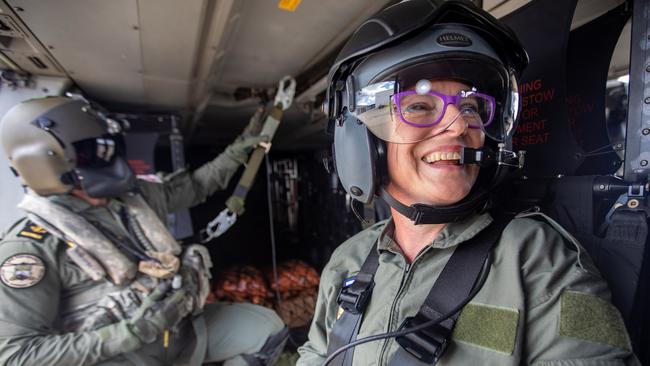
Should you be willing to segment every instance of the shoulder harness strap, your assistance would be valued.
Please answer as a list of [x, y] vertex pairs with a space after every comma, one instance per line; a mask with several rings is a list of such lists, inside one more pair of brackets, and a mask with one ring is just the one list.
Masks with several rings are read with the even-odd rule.
[[[328, 348], [328, 355], [332, 353], [341, 347], [355, 340], [359, 330], [364, 311], [371, 296], [374, 286], [374, 276], [379, 265], [379, 255], [376, 241], [364, 262], [353, 284], [348, 287], [341, 289], [337, 297], [337, 302], [343, 311], [342, 315], [338, 318], [333, 327], [330, 334]], [[338, 356], [332, 361], [332, 365], [344, 365], [348, 366], [352, 364], [353, 348]]]
[[[511, 220], [511, 216], [500, 216], [490, 226], [465, 243], [458, 246], [443, 269], [417, 314], [406, 319], [400, 326], [400, 330], [413, 327], [430, 320], [435, 319], [450, 311], [464, 300], [471, 293], [484, 267], [490, 251], [497, 242], [504, 228]], [[374, 285], [373, 277], [378, 267], [379, 255], [375, 244], [371, 250], [353, 284], [348, 288], [342, 288], [336, 301], [344, 311], [334, 325], [330, 334], [330, 341], [328, 345], [328, 355], [356, 339], [364, 312], [371, 296]], [[389, 365], [431, 365], [436, 363], [445, 350], [459, 314], [459, 312], [434, 326], [396, 338], [401, 347], [391, 360]], [[352, 364], [353, 348], [334, 358], [332, 365], [348, 366]]]
[[[465, 243], [459, 245], [456, 249], [438, 277], [417, 314], [404, 320], [399, 330], [417, 326], [431, 320], [437, 319], [451, 311], [465, 300], [476, 286], [484, 266], [489, 272], [488, 254], [497, 242], [504, 228], [510, 221], [512, 217], [498, 216], [490, 226]], [[396, 338], [401, 347], [391, 359], [389, 365], [435, 365], [448, 346], [452, 331], [459, 316], [460, 310], [436, 325]]]

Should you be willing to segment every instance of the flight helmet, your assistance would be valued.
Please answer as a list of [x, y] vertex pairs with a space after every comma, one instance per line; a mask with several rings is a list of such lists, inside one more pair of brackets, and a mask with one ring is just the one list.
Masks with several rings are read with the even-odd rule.
[[[520, 104], [517, 82], [528, 61], [528, 56], [513, 32], [489, 14], [466, 0], [406, 0], [389, 7], [363, 23], [350, 38], [336, 59], [329, 72], [325, 109], [334, 132], [334, 155], [336, 169], [344, 189], [357, 201], [369, 203], [379, 195], [392, 207], [418, 224], [443, 223], [458, 221], [486, 207], [490, 193], [503, 179], [506, 169], [524, 163], [512, 150], [512, 136], [516, 128]], [[434, 117], [422, 122], [408, 112], [404, 102], [414, 95], [421, 95], [436, 101], [442, 111], [447, 104], [470, 100], [474, 106], [474, 118], [468, 127], [483, 129], [486, 137], [485, 150], [464, 149], [460, 164], [479, 163], [481, 167], [478, 180], [466, 198], [451, 206], [435, 206], [418, 203], [408, 206], [396, 200], [383, 189], [387, 179], [385, 152], [385, 143], [415, 143], [426, 137], [425, 129], [439, 122]], [[427, 81], [435, 79], [461, 81], [472, 88], [446, 101], [427, 89]]]
[[20, 177], [22, 183], [38, 194], [44, 196], [66, 193], [75, 188], [83, 189], [90, 197], [98, 198], [115, 197], [133, 188], [136, 177], [124, 158], [125, 150], [121, 124], [109, 118], [105, 118], [86, 102], [65, 97], [49, 97], [30, 100], [20, 103], [7, 112], [0, 123], [0, 140], [13, 171]]

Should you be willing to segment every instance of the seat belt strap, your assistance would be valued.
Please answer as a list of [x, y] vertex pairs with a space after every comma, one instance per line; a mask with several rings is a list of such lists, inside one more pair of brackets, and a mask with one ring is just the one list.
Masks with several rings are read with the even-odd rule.
[[[330, 341], [328, 345], [328, 355], [332, 353], [339, 348], [356, 340], [359, 330], [363, 315], [363, 313], [354, 314], [348, 311], [344, 311], [336, 322], [330, 334]], [[343, 366], [348, 366], [352, 365], [354, 349], [349, 349], [340, 355], [331, 362], [330, 365]]]
[[[440, 317], [451, 311], [467, 298], [476, 285], [489, 253], [497, 242], [504, 228], [511, 221], [511, 216], [498, 216], [487, 228], [465, 243], [458, 245], [435, 282], [420, 309], [416, 315], [405, 319], [399, 329], [411, 328]], [[401, 347], [391, 359], [389, 365], [435, 365], [443, 354], [447, 347], [454, 327], [460, 313], [460, 311], [434, 326], [396, 338]]]
[[[341, 289], [337, 297], [337, 301], [340, 307], [343, 311], [342, 315], [336, 321], [330, 333], [328, 348], [328, 355], [332, 353], [341, 347], [355, 340], [358, 333], [362, 320], [363, 314], [371, 297], [374, 286], [374, 275], [379, 265], [379, 255], [377, 247], [377, 242], [371, 249], [354, 281], [350, 286]], [[348, 366], [352, 364], [353, 353], [354, 349], [350, 349], [338, 356], [332, 361], [331, 365]]]

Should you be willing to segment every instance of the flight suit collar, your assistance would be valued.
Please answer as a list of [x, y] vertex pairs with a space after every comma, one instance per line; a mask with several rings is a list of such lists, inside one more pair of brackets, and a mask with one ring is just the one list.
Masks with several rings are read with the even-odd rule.
[[[453, 247], [472, 238], [488, 226], [494, 219], [487, 213], [478, 215], [474, 215], [467, 219], [459, 222], [450, 223], [446, 225], [432, 242], [427, 245], [430, 247], [441, 249]], [[394, 232], [395, 228], [393, 219], [391, 217], [386, 224], [379, 235], [377, 248], [380, 253], [387, 250], [394, 253], [403, 253], [394, 238]]]

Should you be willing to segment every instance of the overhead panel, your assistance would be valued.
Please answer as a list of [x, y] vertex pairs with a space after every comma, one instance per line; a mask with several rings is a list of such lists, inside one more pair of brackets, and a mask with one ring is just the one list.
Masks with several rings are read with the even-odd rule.
[[23, 9], [18, 13], [21, 18], [78, 85], [93, 97], [102, 100], [126, 103], [145, 103], [142, 56], [140, 49], [140, 31], [137, 0], [68, 0], [46, 1], [7, 0], [12, 7]]
[[16, 13], [22, 10], [20, 7], [14, 8], [0, 1], [0, 59], [2, 62], [0, 68], [26, 73], [48, 76], [64, 76], [63, 71], [49, 53], [38, 41], [25, 26]]
[[619, 39], [615, 47], [609, 70], [609, 78], [615, 78], [624, 75], [629, 74], [630, 56], [631, 32], [631, 23], [629, 20], [622, 31]]
[[490, 11], [491, 10], [504, 3], [509, 0], [483, 0], [483, 9]]
[[236, 27], [240, 7], [243, 1], [227, 0], [205, 0], [202, 18], [196, 20], [196, 24], [200, 25], [200, 36], [197, 41], [197, 49], [192, 70], [192, 87], [189, 93], [189, 105], [194, 109], [192, 123], [197, 122], [214, 94], [213, 85], [214, 74], [211, 70], [220, 69], [223, 52], [230, 38], [229, 35], [233, 33]]
[[[213, 65], [210, 90], [217, 93], [231, 93], [238, 87], [275, 87], [280, 79], [286, 75], [298, 76], [308, 71], [342, 45], [361, 23], [395, 0], [365, 0], [343, 1], [334, 0], [314, 1], [303, 1], [291, 12], [278, 8], [280, 0], [250, 0], [236, 2], [229, 15], [225, 32], [219, 45]], [[213, 98], [212, 103], [201, 120], [200, 132], [194, 135], [193, 143], [205, 143], [222, 139], [230, 139], [240, 131], [248, 118], [256, 108], [255, 104], [244, 107], [229, 106], [218, 98]], [[292, 107], [293, 112], [286, 113], [279, 131], [279, 135], [301, 128], [312, 118], [301, 110]], [[311, 96], [315, 95], [325, 90], [324, 82], [307, 90]]]
[[221, 91], [231, 91], [238, 86], [272, 86], [285, 75], [297, 75], [345, 40], [363, 20], [380, 10], [389, 1], [340, 1], [336, 0], [320, 1], [303, 1], [292, 13], [279, 8], [276, 1], [256, 0], [243, 3], [240, 11], [236, 30], [223, 50], [223, 58], [220, 69], [216, 70], [216, 88]]
[[571, 26], [572, 30], [581, 26], [599, 17], [624, 2], [626, 0], [579, 0], [577, 4]]
[[170, 107], [184, 107], [188, 101], [188, 94], [192, 79], [194, 60], [198, 53], [197, 49], [200, 36], [201, 24], [205, 5], [205, 1], [149, 0], [139, 0], [140, 34], [142, 43], [143, 77], [145, 98], [148, 104], [163, 105]]
[[[0, 36], [4, 37], [13, 38], [19, 38], [24, 39], [26, 36], [25, 32], [21, 29], [20, 29], [18, 25], [9, 14], [0, 14]], [[3, 43], [7, 42], [3, 39]]]

